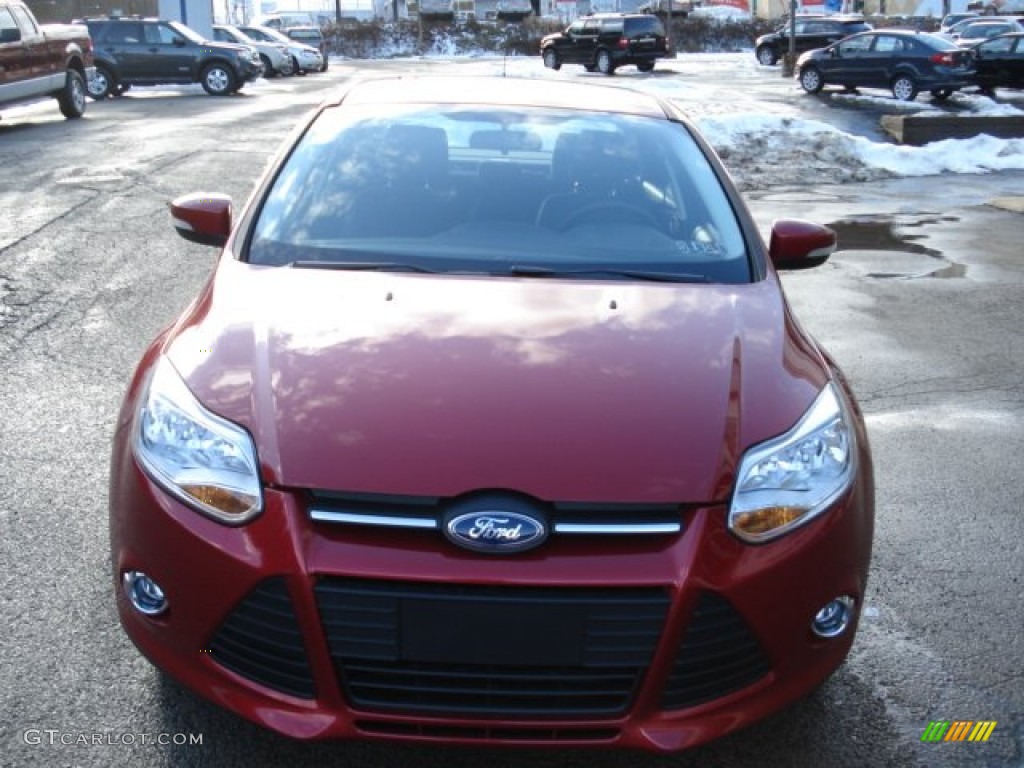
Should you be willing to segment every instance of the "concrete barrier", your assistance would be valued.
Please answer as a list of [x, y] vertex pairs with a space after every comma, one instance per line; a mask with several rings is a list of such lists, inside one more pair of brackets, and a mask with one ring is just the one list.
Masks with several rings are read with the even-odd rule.
[[1001, 138], [1024, 138], [1024, 113], [1020, 116], [963, 116], [953, 115], [931, 116], [903, 115], [886, 115], [881, 118], [881, 128], [900, 143], [918, 146], [943, 139], [956, 138], [968, 138], [983, 134]]

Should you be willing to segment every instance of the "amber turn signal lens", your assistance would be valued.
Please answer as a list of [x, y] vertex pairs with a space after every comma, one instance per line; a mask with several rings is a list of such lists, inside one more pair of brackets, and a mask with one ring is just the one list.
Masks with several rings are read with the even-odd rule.
[[770, 507], [740, 513], [734, 518], [733, 525], [734, 529], [752, 536], [756, 536], [770, 532], [788, 525], [800, 519], [808, 510], [794, 507]]

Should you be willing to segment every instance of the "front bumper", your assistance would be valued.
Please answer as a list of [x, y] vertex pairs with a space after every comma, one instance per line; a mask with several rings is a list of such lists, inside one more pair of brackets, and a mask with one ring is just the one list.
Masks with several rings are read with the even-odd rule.
[[317, 51], [303, 51], [293, 54], [300, 70], [305, 71], [318, 71], [322, 68], [323, 62], [323, 58]]
[[[247, 526], [228, 528], [201, 516], [164, 493], [136, 465], [122, 430], [116, 438], [111, 477], [111, 537], [118, 607], [123, 626], [136, 645], [158, 666], [197, 692], [252, 721], [297, 739], [368, 738], [493, 744], [614, 746], [669, 751], [690, 747], [750, 724], [811, 691], [847, 657], [857, 623], [837, 639], [823, 640], [809, 630], [815, 613], [835, 596], [848, 595], [861, 607], [871, 550], [873, 507], [869, 459], [861, 456], [866, 472], [829, 513], [778, 541], [754, 548], [741, 543], [725, 529], [723, 507], [680, 508], [684, 531], [672, 535], [554, 537], [537, 550], [510, 556], [482, 555], [452, 547], [437, 531], [401, 531], [313, 522], [306, 493], [267, 488], [264, 513]], [[140, 570], [155, 578], [169, 599], [168, 611], [145, 618], [130, 606], [120, 586], [123, 572]]]

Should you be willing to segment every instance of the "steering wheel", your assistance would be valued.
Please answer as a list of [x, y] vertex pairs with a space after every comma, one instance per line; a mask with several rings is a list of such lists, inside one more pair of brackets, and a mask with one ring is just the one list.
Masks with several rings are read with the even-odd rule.
[[591, 221], [597, 221], [601, 223], [632, 224], [660, 229], [661, 225], [653, 213], [635, 204], [611, 200], [591, 203], [580, 208], [569, 214], [563, 221], [559, 229], [563, 231], [577, 227]]

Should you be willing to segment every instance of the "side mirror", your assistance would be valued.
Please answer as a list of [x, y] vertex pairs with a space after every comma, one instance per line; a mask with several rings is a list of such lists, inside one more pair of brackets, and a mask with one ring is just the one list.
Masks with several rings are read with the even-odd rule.
[[0, 43], [7, 43], [18, 42], [21, 38], [21, 32], [19, 28], [5, 28], [0, 31]]
[[169, 206], [173, 224], [179, 235], [189, 241], [204, 245], [223, 247], [227, 240], [232, 228], [232, 201], [229, 196], [220, 194], [195, 194], [176, 198]]
[[172, 41], [175, 47], [185, 47], [187, 41], [182, 37], [175, 36]]
[[837, 236], [834, 230], [827, 227], [803, 220], [777, 220], [772, 227], [769, 248], [769, 254], [774, 267], [779, 270], [796, 270], [817, 267], [824, 263], [835, 250], [837, 245]]

